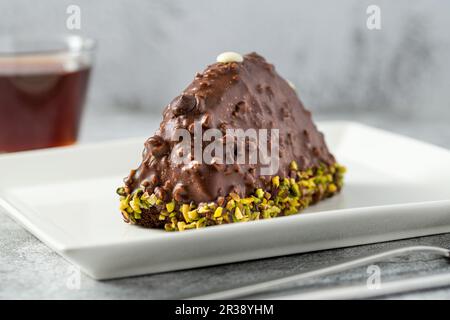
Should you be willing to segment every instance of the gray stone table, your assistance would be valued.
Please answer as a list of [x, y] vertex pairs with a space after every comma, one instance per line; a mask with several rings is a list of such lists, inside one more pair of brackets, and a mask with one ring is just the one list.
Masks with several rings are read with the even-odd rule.
[[[280, 257], [209, 267], [106, 281], [96, 281], [82, 275], [79, 288], [67, 285], [73, 272], [70, 264], [42, 243], [7, 216], [4, 212], [0, 211], [0, 298], [9, 299], [161, 299], [187, 297], [300, 272], [322, 267], [351, 258], [355, 258], [387, 249], [410, 245], [435, 245], [450, 248], [450, 234], [437, 235], [412, 239]], [[82, 134], [81, 142], [101, 140], [140, 135], [145, 136], [152, 133], [160, 119], [159, 115], [137, 115], [133, 116], [117, 113], [107, 117], [103, 114], [88, 113], [85, 118]], [[445, 120], [437, 121], [395, 119], [385, 116], [352, 115], [352, 119], [401, 133], [439, 145], [450, 148], [450, 131]], [[392, 259], [377, 263], [381, 271], [381, 281], [386, 281], [420, 275], [450, 272], [450, 264], [444, 259], [428, 254], [416, 254]], [[364, 285], [368, 276], [365, 267], [330, 276], [322, 277], [309, 281], [302, 282], [297, 291], [302, 292], [340, 285]], [[409, 293], [385, 298], [410, 299], [450, 299], [450, 287]], [[339, 118], [346, 119], [350, 116], [337, 116], [329, 115], [325, 118]]]

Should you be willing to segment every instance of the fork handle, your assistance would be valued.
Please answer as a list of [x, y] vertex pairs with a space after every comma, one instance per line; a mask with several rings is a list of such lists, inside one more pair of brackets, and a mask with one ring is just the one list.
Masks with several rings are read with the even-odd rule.
[[293, 282], [304, 280], [309, 278], [327, 275], [336, 273], [385, 259], [403, 254], [415, 252], [428, 252], [437, 254], [449, 258], [450, 256], [450, 251], [444, 248], [429, 246], [411, 246], [387, 251], [369, 256], [361, 258], [324, 268], [286, 277], [245, 286], [213, 293], [190, 298], [191, 299], [207, 300], [212, 299], [232, 299], [250, 295], [267, 291], [275, 287]]

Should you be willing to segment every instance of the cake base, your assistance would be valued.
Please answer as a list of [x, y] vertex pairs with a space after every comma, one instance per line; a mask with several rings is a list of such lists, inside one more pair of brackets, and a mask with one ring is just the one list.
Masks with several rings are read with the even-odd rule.
[[235, 193], [231, 193], [225, 197], [220, 197], [213, 202], [207, 203], [178, 203], [174, 200], [167, 202], [157, 198], [155, 194], [150, 194], [139, 188], [130, 194], [123, 186], [116, 191], [120, 196], [120, 209], [125, 222], [149, 228], [162, 228], [168, 231], [181, 231], [215, 225], [243, 222], [262, 219], [267, 219], [295, 214], [323, 199], [330, 197], [339, 192], [343, 185], [343, 176], [346, 168], [336, 163], [330, 166], [323, 165], [303, 171], [298, 171], [296, 162], [292, 161], [290, 167], [293, 177], [287, 178], [273, 177], [265, 189], [256, 189], [252, 195], [242, 198]]

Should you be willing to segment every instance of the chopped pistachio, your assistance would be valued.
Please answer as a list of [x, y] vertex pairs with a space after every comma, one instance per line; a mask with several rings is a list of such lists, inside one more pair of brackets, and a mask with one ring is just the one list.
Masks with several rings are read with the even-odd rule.
[[240, 201], [240, 196], [237, 194], [232, 192], [232, 193], [229, 194], [232, 199], [237, 202]]
[[277, 186], [278, 188], [280, 184], [279, 177], [280, 176], [275, 176], [272, 178], [272, 182], [273, 186], [277, 188]]
[[147, 200], [148, 203], [153, 206], [154, 205], [155, 205], [157, 200], [158, 200], [155, 194], [153, 192]]
[[121, 196], [125, 196], [127, 195], [125, 191], [125, 188], [123, 187], [119, 187], [118, 189], [117, 187], [116, 193]]
[[150, 209], [151, 206], [145, 201], [142, 201], [141, 199], [140, 203], [141, 209]]
[[173, 199], [172, 201], [166, 204], [166, 208], [169, 213], [173, 212], [175, 208], [175, 202]]
[[184, 231], [186, 226], [186, 223], [182, 221], [181, 221], [177, 223], [178, 230], [180, 231]]
[[336, 185], [332, 183], [332, 185], [331, 183], [328, 187], [328, 192], [333, 193], [337, 191], [337, 189]]
[[255, 196], [252, 196], [253, 200], [254, 205], [255, 204], [257, 204], [261, 203], [261, 199]]
[[130, 213], [129, 215], [129, 219], [131, 223], [136, 223], [136, 220], [133, 213]]
[[288, 189], [283, 189], [278, 193], [277, 198], [282, 199], [284, 199], [289, 196], [289, 192]]
[[160, 213], [164, 216], [167, 216], [165, 217], [169, 216], [170, 213], [168, 211], [164, 210], [163, 209]]
[[181, 211], [183, 215], [187, 214], [187, 213], [190, 209], [190, 205], [186, 204], [183, 204], [181, 207]]
[[273, 206], [263, 211], [263, 214], [266, 219], [267, 216], [272, 217], [277, 215], [277, 214], [281, 212], [281, 210], [280, 208], [276, 206]]
[[129, 200], [130, 196], [129, 194], [126, 198], [120, 201], [120, 205], [119, 207], [121, 211], [122, 211], [128, 208], [129, 206]]
[[239, 207], [236, 207], [235, 212], [235, 216], [238, 220], [242, 220], [241, 219], [245, 217], [242, 215], [241, 209], [240, 211]]
[[140, 199], [143, 201], [147, 201], [150, 197], [150, 194], [148, 192], [144, 192]]
[[300, 197], [301, 195], [300, 189], [297, 183], [295, 183], [291, 185], [292, 191], [295, 196]]
[[247, 205], [253, 203], [254, 199], [250, 197], [246, 198], [241, 199], [240, 203], [244, 205]]
[[183, 204], [181, 210], [183, 216], [185, 220], [189, 222], [190, 220], [188, 213], [190, 208], [190, 206], [186, 204]]
[[171, 223], [167, 223], [164, 225], [164, 229], [167, 231], [173, 231], [175, 230], [172, 225]]
[[208, 204], [208, 208], [213, 209], [214, 209], [218, 206], [217, 205], [215, 202], [211, 202]]
[[126, 221], [129, 220], [129, 216], [127, 212], [125, 211], [121, 211], [121, 212], [123, 216], [123, 217]]
[[257, 197], [257, 198], [262, 199], [264, 196], [264, 191], [260, 188], [258, 189], [257, 189], [255, 193]]
[[286, 215], [291, 215], [297, 213], [298, 210], [294, 207], [291, 207], [289, 208], [284, 211], [285, 216]]
[[185, 225], [185, 229], [193, 229], [197, 227], [197, 222], [193, 222]]
[[339, 166], [339, 164], [337, 168], [339, 173], [342, 174], [346, 173], [346, 167], [342, 166]]
[[136, 193], [135, 195], [130, 203], [130, 207], [132, 208], [134, 212], [139, 213], [141, 213], [140, 202], [140, 200]]
[[217, 207], [214, 213], [213, 217], [216, 218], [221, 217], [223, 209], [222, 207]]
[[226, 205], [226, 209], [230, 211], [235, 207], [235, 201], [233, 200], [229, 200]]
[[208, 205], [204, 205], [198, 208], [198, 213], [205, 213], [211, 211]]
[[206, 225], [206, 221], [205, 217], [200, 218], [197, 222], [196, 220], [196, 228], [200, 228], [205, 226]]
[[171, 218], [176, 216], [177, 214], [177, 212], [173, 211], [175, 212], [170, 213], [169, 217]]
[[187, 214], [189, 218], [189, 220], [197, 220], [198, 218], [198, 209], [194, 209], [194, 210], [189, 211]]
[[291, 162], [290, 165], [290, 169], [293, 170], [297, 171], [298, 170], [298, 166], [296, 161], [295, 160]]

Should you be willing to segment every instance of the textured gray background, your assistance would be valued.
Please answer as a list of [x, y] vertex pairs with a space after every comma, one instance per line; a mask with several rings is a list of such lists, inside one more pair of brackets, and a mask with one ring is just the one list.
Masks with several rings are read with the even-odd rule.
[[[230, 49], [242, 52], [258, 51], [276, 64], [277, 70], [296, 84], [303, 100], [313, 111], [316, 119], [352, 119], [394, 131], [450, 148], [450, 38], [449, 1], [314, 1], [227, 1], [122, 1], [0, 0], [0, 33], [40, 33], [65, 31], [66, 8], [68, 4], [80, 4], [82, 11], [82, 33], [97, 38], [100, 44], [81, 141], [95, 141], [130, 136], [151, 134], [159, 122], [161, 108], [191, 80], [195, 72], [214, 60], [218, 53]], [[450, 248], [450, 234], [247, 262], [102, 282], [98, 282], [82, 276], [80, 290], [71, 290], [65, 285], [70, 275], [69, 264], [0, 211], [0, 298], [138, 299], [187, 297], [326, 266], [332, 261], [339, 261], [406, 245], [436, 245]], [[382, 281], [450, 271], [449, 262], [432, 255], [418, 254], [380, 262]], [[364, 284], [368, 276], [364, 267], [351, 271], [302, 283], [301, 292], [339, 285]], [[380, 5], [382, 12], [382, 31], [366, 30], [366, 6], [371, 3]], [[438, 290], [422, 291], [386, 298], [437, 298], [450, 299], [450, 287]]]
[[[112, 1], [67, 0], [0, 0], [0, 33], [66, 33], [66, 9], [69, 4], [79, 4], [82, 14], [81, 34], [99, 39], [98, 58], [90, 94], [89, 110], [102, 112], [107, 109], [154, 111], [158, 112], [191, 81], [195, 73], [214, 61], [217, 54], [228, 49], [243, 52], [257, 51], [274, 63], [280, 73], [295, 83], [304, 102], [312, 109], [321, 114], [345, 112], [352, 114], [356, 111], [375, 113], [384, 112], [403, 118], [446, 116], [450, 119], [450, 36], [450, 2], [445, 0], [388, 1], [334, 0], [304, 1], [231, 0], [225, 1], [196, 0], [192, 1], [142, 0]], [[381, 7], [382, 30], [371, 31], [366, 28], [366, 9], [369, 4], [377, 4]]]

